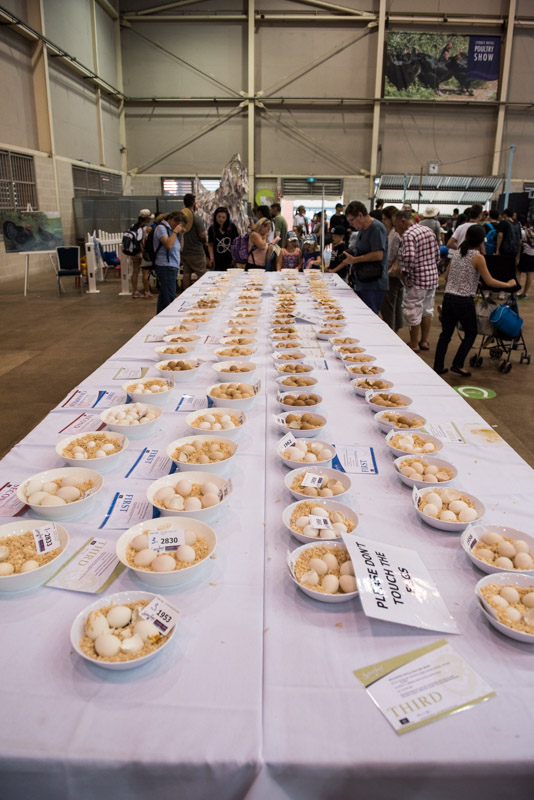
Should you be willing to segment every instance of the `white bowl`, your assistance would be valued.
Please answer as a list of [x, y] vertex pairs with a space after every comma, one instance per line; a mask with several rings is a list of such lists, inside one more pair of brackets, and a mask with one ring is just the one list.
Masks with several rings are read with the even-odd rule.
[[191, 313], [190, 315], [184, 317], [182, 324], [187, 326], [194, 325], [196, 330], [205, 330], [213, 324], [211, 314], [209, 317], [205, 316], [200, 316], [196, 314]]
[[[166, 454], [179, 468], [180, 472], [189, 472], [193, 471], [204, 472], [209, 472], [214, 471], [218, 474], [225, 471], [229, 466], [229, 462], [235, 457], [238, 448], [238, 444], [229, 439], [215, 434], [205, 435], [197, 435], [185, 437], [172, 441], [166, 448]], [[221, 442], [228, 445], [231, 450], [231, 455], [223, 461], [216, 462], [205, 464], [198, 464], [178, 461], [172, 457], [177, 447], [184, 445], [189, 444], [197, 440], [205, 442]]]
[[[224, 334], [227, 336], [234, 336], [238, 335], [243, 336], [255, 335], [259, 329], [257, 327], [244, 325], [236, 325], [238, 326], [226, 327], [224, 330]], [[236, 334], [232, 332], [234, 328], [238, 328], [242, 331]]]
[[[277, 364], [300, 363], [306, 358], [306, 354], [302, 351], [297, 349], [296, 351], [278, 352], [273, 352], [272, 357]], [[289, 359], [283, 358], [283, 356], [290, 354], [297, 357]]]
[[213, 433], [219, 433], [225, 436], [233, 439], [238, 437], [241, 433], [243, 428], [247, 421], [247, 418], [244, 412], [234, 409], [226, 407], [217, 407], [213, 409], [200, 409], [191, 413], [186, 416], [185, 421], [186, 425], [192, 432], [204, 435], [211, 431], [196, 427], [193, 423], [196, 419], [210, 413], [217, 417], [227, 414], [240, 418], [241, 423], [239, 426], [229, 429], [224, 429], [220, 431], [213, 431]]
[[290, 469], [301, 468], [309, 466], [314, 466], [331, 467], [332, 461], [336, 454], [334, 446], [328, 442], [320, 440], [318, 441], [314, 439], [300, 439], [307, 444], [321, 444], [332, 453], [332, 457], [324, 461], [318, 461], [311, 463], [296, 460], [284, 457], [281, 453], [280, 448], [280, 440], [277, 445], [277, 454], [283, 464]]
[[[382, 379], [378, 376], [361, 376], [363, 377], [349, 380], [356, 394], [364, 397], [368, 391], [387, 391], [393, 388], [394, 385], [393, 382]], [[382, 380], [385, 385], [382, 389], [370, 389], [367, 387], [361, 386], [362, 383], [369, 380]]]
[[[167, 517], [190, 518], [206, 522], [213, 519], [219, 515], [221, 507], [226, 503], [232, 491], [232, 486], [230, 481], [216, 474], [198, 470], [189, 472], [186, 477], [179, 472], [165, 476], [156, 480], [148, 486], [146, 493], [147, 498], [152, 505], [159, 511], [162, 517]], [[170, 486], [174, 487], [180, 480], [188, 480], [194, 483], [204, 483], [209, 481], [216, 485], [218, 490], [222, 489], [228, 482], [228, 491], [224, 498], [216, 505], [196, 511], [182, 511], [167, 509], [157, 503], [154, 499], [155, 494], [161, 489]]]
[[[332, 349], [336, 357], [341, 360], [347, 355], [366, 354], [366, 349], [358, 345], [346, 345], [333, 345]], [[342, 351], [346, 347], [355, 348], [354, 350], [347, 352]]]
[[404, 405], [388, 407], [374, 404], [372, 400], [374, 397], [384, 393], [388, 394], [388, 392], [368, 390], [365, 395], [365, 400], [370, 410], [374, 413], [385, 410], [396, 413], [401, 413], [411, 406], [412, 402], [412, 398], [400, 393], [395, 392]]
[[[433, 483], [432, 487], [426, 487], [423, 489], [412, 488], [412, 501], [417, 514], [422, 521], [434, 528], [444, 531], [454, 533], [463, 531], [468, 526], [469, 522], [450, 522], [434, 518], [424, 513], [418, 508], [418, 501], [428, 493], [441, 488]], [[478, 515], [476, 522], [482, 519], [485, 513], [485, 507], [479, 499], [465, 491], [458, 489], [464, 496], [471, 500]], [[455, 489], [458, 487], [450, 487]]]
[[[449, 486], [452, 481], [457, 477], [458, 471], [453, 464], [443, 459], [432, 456], [423, 455], [413, 456], [407, 456], [406, 454], [395, 459], [394, 466], [399, 478], [403, 483], [411, 488], [415, 487], [422, 489], [428, 489], [432, 487], [439, 488]], [[439, 468], [446, 468], [452, 471], [452, 476], [450, 480], [433, 483], [408, 477], [399, 472], [402, 464], [406, 458], [422, 458], [427, 464], [436, 466]]]
[[[197, 376], [201, 363], [198, 359], [166, 359], [155, 364], [155, 368], [159, 373], [160, 377], [165, 379], [170, 376], [171, 376], [175, 383], [183, 383], [194, 380]], [[178, 360], [182, 360], [190, 364], [194, 365], [192, 369], [186, 370], [174, 371], [163, 369], [163, 366], [171, 361], [176, 361]]]
[[[0, 592], [11, 592], [25, 590], [42, 584], [50, 577], [57, 568], [57, 559], [64, 554], [69, 542], [69, 536], [67, 530], [59, 524], [55, 524], [59, 534], [61, 550], [51, 561], [31, 571], [4, 576], [0, 576]], [[49, 520], [31, 520], [17, 520], [0, 526], [0, 538], [8, 537], [14, 538], [27, 532], [49, 524]]]
[[483, 534], [490, 531], [494, 531], [505, 537], [513, 539], [521, 539], [529, 545], [530, 553], [534, 558], [534, 537], [516, 529], [507, 526], [491, 525], [481, 525], [476, 522], [469, 525], [462, 534], [461, 541], [462, 546], [471, 561], [477, 568], [486, 573], [491, 575], [502, 574], [509, 576], [525, 575], [534, 576], [534, 568], [529, 570], [507, 569], [488, 563], [477, 558], [473, 554], [473, 550]]
[[[351, 481], [347, 474], [343, 473], [338, 470], [322, 466], [317, 466], [313, 464], [303, 464], [300, 468], [294, 469], [287, 473], [284, 479], [285, 486], [293, 497], [299, 500], [305, 500], [326, 499], [336, 501], [347, 493], [351, 487]], [[337, 479], [343, 486], [345, 491], [331, 498], [311, 497], [291, 488], [291, 485], [296, 477], [303, 473], [310, 473], [316, 475], [320, 475], [329, 479]]]
[[499, 575], [495, 574], [489, 575], [479, 580], [475, 587], [475, 592], [481, 611], [493, 627], [501, 633], [511, 638], [524, 643], [530, 644], [534, 644], [534, 635], [519, 631], [505, 625], [499, 621], [493, 608], [486, 602], [481, 593], [481, 589], [488, 584], [497, 584], [502, 586], [511, 585], [522, 588], [531, 587], [534, 592], [534, 581], [530, 574], [521, 573], [517, 573], [513, 576], [508, 573]]
[[328, 340], [332, 347], [343, 344], [341, 342], [335, 341], [341, 338], [351, 338], [352, 342], [344, 344], [357, 345], [360, 343], [360, 340], [354, 337], [343, 337], [337, 334], [329, 338]]
[[367, 374], [356, 371], [366, 364], [349, 363], [345, 362], [344, 365], [346, 369], [347, 374], [350, 379], [362, 377], [373, 378], [384, 377], [385, 369], [375, 364], [370, 364], [367, 366], [370, 366], [377, 370], [377, 372], [372, 374]]
[[[171, 344], [167, 343], [161, 346], [154, 348], [154, 351], [156, 355], [155, 360], [159, 361], [163, 358], [188, 358], [187, 354], [193, 352], [197, 346], [196, 342], [191, 343], [173, 343]], [[173, 347], [177, 349], [173, 353], [172, 351]], [[170, 348], [171, 348], [171, 352], [165, 352]], [[178, 348], [183, 352], [177, 352]]]
[[[253, 362], [244, 360], [239, 361], [233, 360], [221, 361], [211, 364], [211, 368], [217, 375], [218, 379], [222, 382], [249, 382], [253, 379], [258, 368], [257, 364]], [[239, 367], [248, 366], [252, 367], [245, 372], [229, 372], [228, 369], [234, 365]]]
[[[21, 483], [17, 489], [17, 498], [23, 503], [29, 506], [38, 517], [49, 520], [55, 520], [72, 519], [84, 513], [94, 502], [96, 495], [101, 489], [103, 485], [103, 478], [97, 471], [82, 467], [64, 467], [44, 471], [33, 475]], [[24, 488], [32, 479], [44, 482], [66, 477], [78, 478], [80, 483], [90, 480], [93, 482], [92, 494], [73, 502], [57, 506], [46, 506], [29, 504], [24, 493]]]
[[257, 345], [246, 345], [242, 348], [250, 351], [249, 353], [241, 355], [235, 355], [230, 357], [227, 350], [232, 349], [232, 346], [217, 348], [214, 352], [219, 362], [231, 361], [235, 362], [248, 361], [252, 358], [257, 349]]
[[162, 342], [174, 344], [178, 344], [182, 343], [187, 346], [191, 345], [195, 345], [199, 343], [204, 337], [198, 334], [191, 332], [185, 332], [181, 333], [176, 333], [165, 335]]
[[285, 367], [289, 365], [283, 362], [274, 361], [275, 368], [280, 374], [285, 375], [307, 375], [313, 372], [314, 370], [313, 366], [303, 361], [297, 362], [300, 366], [305, 368], [305, 370], [301, 372], [296, 373], [292, 372], [285, 372]]
[[[313, 438], [323, 431], [327, 421], [325, 417], [316, 413], [313, 409], [309, 411], [306, 409], [293, 410], [284, 412], [280, 414], [275, 415], [275, 423], [286, 433], [291, 432], [295, 438]], [[297, 414], [301, 415], [305, 413], [310, 413], [317, 417], [321, 420], [321, 426], [314, 429], [301, 430], [289, 428], [286, 424], [278, 421], [278, 419], [285, 419], [288, 414]]]
[[[317, 325], [316, 335], [317, 339], [324, 340], [329, 340], [332, 336], [336, 336], [341, 335], [346, 325], [338, 326], [328, 325]], [[327, 332], [320, 332], [324, 330]]]
[[[88, 434], [81, 433], [66, 437], [58, 442], [55, 448], [56, 454], [70, 466], [75, 467], [81, 466], [82, 462], [85, 464], [91, 464], [91, 468], [99, 472], [106, 472], [112, 469], [116, 461], [127, 448], [129, 444], [128, 438], [124, 434], [119, 433], [115, 436], [110, 438], [116, 439], [121, 445], [121, 449], [116, 453], [104, 457], [89, 459], [80, 459], [72, 458], [62, 455], [63, 449], [72, 442]], [[102, 431], [96, 431], [93, 433], [102, 433]]]
[[153, 658], [166, 649], [175, 632], [175, 627], [167, 634], [165, 643], [148, 655], [135, 659], [123, 662], [104, 662], [88, 656], [81, 650], [79, 643], [84, 634], [86, 619], [91, 611], [105, 608], [111, 604], [118, 605], [144, 600], [151, 601], [155, 594], [142, 591], [127, 591], [101, 597], [88, 606], [77, 615], [71, 627], [70, 638], [72, 647], [81, 657], [89, 662], [105, 669], [119, 671], [131, 669], [140, 666]]
[[415, 431], [413, 432], [426, 442], [432, 442], [435, 446], [435, 450], [428, 453], [414, 453], [402, 450], [392, 445], [391, 440], [396, 434], [401, 433], [408, 435], [411, 432], [406, 430], [398, 431], [392, 428], [387, 435], [385, 441], [392, 455], [395, 455], [396, 457], [409, 455], [426, 457], [427, 456], [436, 455], [443, 447], [443, 442], [439, 439], [428, 434]]
[[165, 330], [168, 334], [193, 332], [197, 330], [198, 326], [197, 324], [190, 323], [188, 324], [181, 323], [170, 325], [165, 327]]
[[[426, 419], [422, 415], [415, 412], [406, 412], [401, 409], [391, 408], [383, 408], [382, 410], [375, 414], [375, 420], [382, 431], [387, 432], [391, 430], [410, 432], [410, 431], [419, 432], [423, 428], [426, 423]], [[404, 417], [411, 421], [421, 421], [421, 424], [415, 427], [407, 428], [398, 428], [395, 423], [385, 420], [385, 413], [398, 413]]]
[[[368, 364], [370, 365], [377, 361], [377, 357], [366, 353], [362, 354], [344, 354], [341, 358], [343, 365], [347, 368], [348, 366], [362, 364]], [[353, 359], [363, 359], [357, 361]]]
[[147, 377], [134, 381], [130, 381], [122, 385], [122, 388], [134, 402], [148, 402], [152, 405], [163, 406], [167, 404], [171, 398], [174, 381], [171, 377], [167, 377], [163, 378], [168, 388], [163, 391], [155, 393], [146, 393], [135, 391], [135, 389], [130, 390], [128, 387], [136, 387], [141, 384], [144, 386], [154, 380], [161, 380], [161, 378]]
[[[279, 334], [281, 335], [285, 335], [288, 333], [299, 333], [298, 328], [292, 323], [283, 324], [279, 324], [275, 325], [270, 328], [270, 332], [271, 336]], [[282, 328], [289, 328], [289, 330], [279, 330]]]
[[318, 381], [316, 377], [307, 374], [302, 376], [314, 382], [308, 386], [296, 387], [291, 387], [283, 385], [283, 381], [289, 378], [299, 376], [284, 375], [281, 377], [276, 378], [276, 382], [280, 387], [278, 391], [283, 392], [304, 392], [313, 391], [313, 387], [317, 385]]
[[290, 520], [293, 513], [297, 507], [304, 501], [310, 502], [331, 512], [338, 511], [354, 523], [354, 527], [353, 531], [355, 531], [359, 522], [357, 514], [347, 506], [330, 498], [311, 497], [305, 497], [296, 502], [291, 504], [284, 509], [282, 516], [282, 520], [285, 526], [295, 539], [303, 543], [315, 542], [316, 546], [324, 542], [342, 541], [341, 535], [337, 536], [332, 530], [331, 537], [327, 538], [323, 538], [311, 537], [293, 530], [290, 526]]
[[[237, 334], [235, 335], [230, 335], [219, 338], [218, 343], [223, 346], [229, 346], [250, 347], [257, 348], [257, 339], [252, 336], [239, 335]], [[246, 343], [240, 344], [238, 339], [244, 339]]]
[[[307, 411], [315, 412], [320, 407], [323, 400], [322, 396], [303, 388], [302, 390], [290, 390], [279, 394], [278, 401], [284, 410], [289, 411], [294, 411], [300, 413]], [[287, 403], [285, 399], [289, 396], [298, 396], [302, 394], [308, 395], [311, 394], [315, 394], [318, 398], [318, 402], [313, 405], [307, 406], [295, 406]]]
[[215, 387], [231, 383], [240, 383], [253, 388], [253, 385], [243, 380], [229, 380], [216, 384], [210, 385], [206, 391], [213, 403], [215, 407], [222, 407], [231, 408], [235, 410], [245, 410], [251, 408], [258, 394], [256, 394], [252, 397], [239, 399], [219, 398], [212, 396], [211, 392]]
[[157, 426], [162, 413], [161, 407], [143, 402], [147, 409], [156, 414], [155, 418], [148, 422], [135, 425], [131, 425], [112, 423], [107, 421], [108, 414], [112, 411], [127, 411], [131, 408], [130, 404], [119, 405], [106, 409], [100, 413], [100, 420], [105, 423], [107, 429], [114, 432], [121, 433], [128, 433], [129, 438], [134, 439], [138, 439], [143, 438], [152, 434]]
[[[316, 600], [327, 603], [339, 603], [354, 599], [358, 596], [358, 591], [344, 594], [328, 594], [316, 591], [299, 583], [296, 578], [294, 572], [294, 566], [300, 555], [308, 548], [313, 548], [318, 546], [318, 542], [315, 541], [308, 544], [304, 544], [287, 554], [287, 562], [290, 575], [294, 583], [303, 593]], [[320, 540], [328, 545], [329, 549], [338, 548], [346, 550], [345, 544], [338, 541]]]

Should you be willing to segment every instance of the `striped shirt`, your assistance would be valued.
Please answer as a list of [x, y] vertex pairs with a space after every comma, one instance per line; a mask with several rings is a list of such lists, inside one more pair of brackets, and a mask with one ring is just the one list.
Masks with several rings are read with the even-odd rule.
[[402, 273], [406, 276], [410, 285], [432, 290], [438, 286], [438, 266], [440, 253], [435, 234], [427, 227], [417, 224], [412, 224], [403, 235], [399, 253]]

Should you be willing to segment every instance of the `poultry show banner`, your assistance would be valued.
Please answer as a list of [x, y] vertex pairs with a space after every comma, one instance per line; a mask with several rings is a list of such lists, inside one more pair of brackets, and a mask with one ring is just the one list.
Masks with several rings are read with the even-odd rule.
[[489, 101], [497, 99], [498, 85], [500, 70], [501, 36], [494, 36], [393, 32], [388, 34], [385, 58], [384, 98], [399, 98], [445, 100]]
[[30, 253], [55, 251], [56, 247], [64, 246], [64, 238], [61, 219], [58, 212], [34, 211], [2, 211], [0, 215], [0, 222], [3, 238], [6, 253]]

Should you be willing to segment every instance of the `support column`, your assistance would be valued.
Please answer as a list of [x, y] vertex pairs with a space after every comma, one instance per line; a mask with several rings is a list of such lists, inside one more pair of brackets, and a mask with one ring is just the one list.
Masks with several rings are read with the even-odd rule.
[[[499, 99], [501, 103], [505, 103], [507, 99], [510, 74], [511, 59], [516, 11], [516, 0], [509, 0], [509, 5], [505, 44], [505, 49], [500, 91]], [[492, 169], [492, 175], [500, 175], [501, 154], [503, 139], [506, 110], [505, 105], [500, 105], [498, 110]]]
[[374, 181], [378, 166], [378, 156], [381, 104], [380, 99], [375, 99], [381, 97], [383, 72], [384, 49], [385, 35], [386, 7], [386, 0], [380, 0], [378, 30], [375, 82], [374, 94], [375, 98], [373, 112], [373, 120], [369, 185], [369, 197], [374, 196]]
[[[96, 89], [96, 112], [97, 130], [99, 153], [99, 162], [101, 166], [106, 166], [105, 157], [103, 123], [102, 100], [101, 90], [98, 86]], [[97, 26], [96, 13], [96, 0], [91, 0], [91, 25], [92, 39], [93, 61], [93, 69], [96, 74], [100, 75], [99, 67], [98, 48]]]
[[255, 0], [248, 0], [248, 69], [247, 73], [248, 77], [248, 119], [247, 134], [248, 156], [249, 202], [253, 205], [255, 201], [255, 99], [254, 101], [255, 92]]

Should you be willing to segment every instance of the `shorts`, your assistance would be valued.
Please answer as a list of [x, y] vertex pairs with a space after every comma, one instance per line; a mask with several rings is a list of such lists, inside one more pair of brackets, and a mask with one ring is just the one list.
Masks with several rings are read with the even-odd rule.
[[436, 288], [428, 289], [415, 286], [405, 288], [403, 308], [405, 321], [406, 325], [413, 327], [419, 325], [423, 317], [432, 317], [434, 310], [434, 300]]
[[518, 271], [523, 273], [534, 272], [534, 256], [522, 253], [518, 266]]
[[181, 259], [181, 265], [184, 276], [194, 273], [200, 278], [207, 270], [207, 263], [205, 253], [200, 254], [190, 254], [186, 255], [182, 254]]

